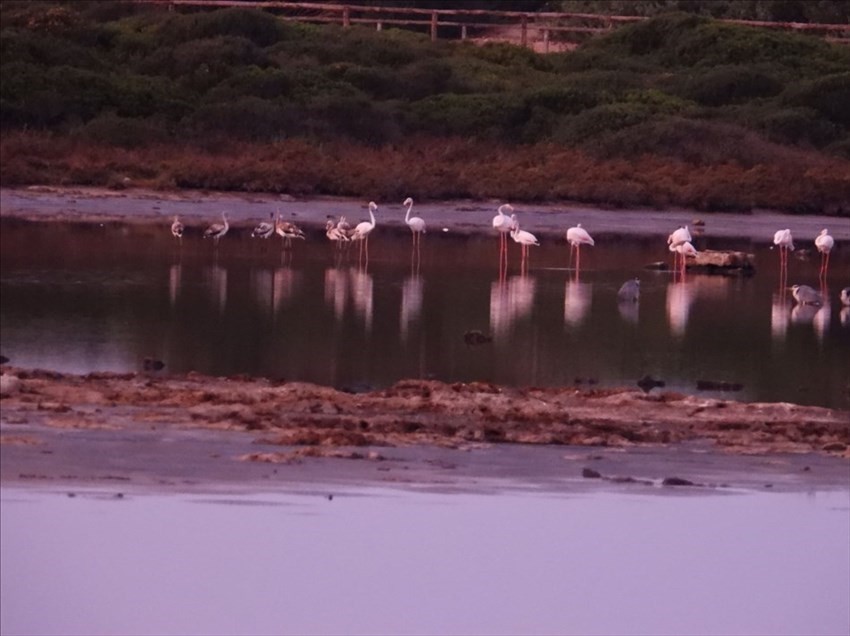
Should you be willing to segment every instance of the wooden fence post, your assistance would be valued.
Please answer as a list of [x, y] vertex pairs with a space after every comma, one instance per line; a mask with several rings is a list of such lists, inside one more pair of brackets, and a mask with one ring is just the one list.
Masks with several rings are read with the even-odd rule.
[[433, 42], [437, 40], [437, 25], [438, 15], [436, 11], [432, 11], [431, 18], [431, 41]]
[[521, 46], [524, 47], [527, 45], [527, 14], [522, 14], [521, 19]]
[[464, 41], [467, 39], [467, 25], [462, 25], [461, 30], [461, 40]]
[[343, 18], [343, 28], [350, 28], [350, 9], [347, 5], [343, 9], [342, 20]]
[[544, 53], [549, 53], [549, 40], [550, 36], [548, 28], [543, 30], [544, 49]]

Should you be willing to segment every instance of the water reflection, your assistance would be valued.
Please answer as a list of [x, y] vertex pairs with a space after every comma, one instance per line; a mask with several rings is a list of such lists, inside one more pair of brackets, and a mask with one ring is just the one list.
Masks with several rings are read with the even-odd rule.
[[577, 280], [567, 280], [565, 287], [564, 316], [564, 322], [568, 325], [575, 326], [584, 321], [590, 309], [593, 285], [590, 283], [582, 283]]
[[786, 336], [790, 319], [791, 310], [790, 303], [786, 294], [780, 293], [774, 293], [772, 296], [771, 313], [771, 333], [774, 340], [784, 340]]
[[406, 342], [410, 324], [419, 318], [422, 308], [424, 284], [422, 278], [417, 275], [411, 275], [404, 280], [402, 287], [402, 294], [400, 314], [400, 334], [402, 342]]
[[349, 295], [349, 279], [348, 272], [340, 267], [330, 267], [325, 269], [324, 276], [324, 299], [326, 304], [333, 307], [335, 320], [339, 323], [342, 320]]
[[[182, 278], [182, 266], [179, 264], [173, 264], [169, 270], [169, 299], [172, 309], [175, 305], [180, 293]], [[181, 234], [180, 240], [182, 240], [182, 236]]]
[[840, 312], [840, 322], [843, 327], [850, 327], [850, 307], [843, 307]]
[[494, 336], [498, 338], [504, 337], [510, 330], [516, 321], [529, 315], [533, 307], [536, 287], [536, 278], [526, 275], [519, 275], [508, 278], [506, 282], [495, 281], [491, 283], [490, 306], [490, 328]]
[[691, 308], [695, 298], [695, 288], [693, 283], [685, 282], [668, 283], [667, 289], [666, 308], [668, 320], [671, 332], [674, 336], [681, 337], [685, 334]]
[[368, 274], [365, 270], [358, 268], [350, 268], [349, 273], [351, 284], [355, 313], [363, 322], [366, 333], [371, 331], [372, 326], [374, 305], [373, 296], [374, 287], [372, 275]]
[[219, 313], [223, 313], [227, 303], [227, 291], [228, 273], [225, 267], [218, 265], [214, 265], [206, 268], [206, 278], [210, 294], [215, 305], [218, 309]]
[[814, 329], [819, 341], [823, 342], [824, 338], [830, 327], [831, 315], [831, 307], [829, 301], [825, 300], [824, 304], [814, 315], [812, 322]]
[[292, 267], [277, 267], [273, 273], [273, 305], [275, 317], [280, 311], [282, 306], [289, 303], [298, 291], [300, 276]]

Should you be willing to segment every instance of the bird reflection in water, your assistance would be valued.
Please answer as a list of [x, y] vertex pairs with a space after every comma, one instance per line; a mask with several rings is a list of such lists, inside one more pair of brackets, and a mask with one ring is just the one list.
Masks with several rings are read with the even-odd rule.
[[668, 283], [667, 290], [666, 309], [671, 333], [675, 336], [679, 337], [683, 336], [686, 330], [690, 309], [695, 297], [693, 284], [682, 282]]
[[490, 314], [490, 323], [491, 331], [497, 339], [503, 337], [517, 320], [529, 315], [533, 306], [536, 288], [536, 279], [527, 275], [510, 277], [506, 282], [494, 281], [491, 285]]
[[829, 330], [831, 319], [831, 307], [828, 299], [825, 299], [823, 304], [815, 314], [812, 320], [812, 324], [816, 335], [819, 341], [823, 342], [825, 335]]
[[590, 307], [592, 295], [592, 284], [579, 282], [577, 275], [575, 280], [567, 280], [565, 288], [564, 315], [564, 320], [565, 324], [575, 326], [582, 322], [585, 318]]
[[349, 279], [348, 272], [338, 267], [330, 267], [325, 269], [324, 278], [324, 298], [326, 304], [333, 307], [335, 319], [338, 325], [342, 319], [349, 295]]
[[371, 331], [373, 315], [373, 277], [365, 271], [357, 268], [350, 268], [349, 273], [355, 313], [364, 321], [365, 331]]
[[227, 280], [228, 278], [227, 269], [218, 265], [214, 265], [206, 269], [207, 279], [213, 299], [220, 313], [223, 313], [227, 302]]
[[272, 303], [274, 316], [278, 314], [282, 305], [289, 302], [295, 294], [298, 288], [299, 278], [299, 274], [290, 267], [276, 267], [273, 273], [272, 290]]
[[259, 307], [266, 313], [272, 311], [273, 301], [273, 278], [271, 270], [267, 269], [257, 269], [251, 271], [250, 276], [251, 289]]
[[632, 324], [637, 324], [639, 315], [640, 282], [638, 278], [625, 282], [619, 289], [617, 294], [618, 312], [623, 320]]
[[400, 334], [402, 342], [407, 341], [408, 330], [411, 323], [419, 318], [422, 306], [424, 285], [422, 278], [413, 274], [404, 280], [402, 287], [402, 294], [400, 314]]
[[771, 333], [774, 340], [784, 340], [786, 336], [789, 323], [791, 310], [789, 301], [786, 294], [780, 292], [773, 294], [772, 298], [771, 313]]
[[170, 304], [172, 308], [175, 306], [178, 296], [179, 298], [182, 279], [182, 264], [172, 264], [169, 271], [169, 296]]
[[844, 287], [840, 293], [840, 301], [842, 305], [842, 308], [840, 312], [840, 321], [842, 326], [846, 327], [850, 327], [850, 287]]

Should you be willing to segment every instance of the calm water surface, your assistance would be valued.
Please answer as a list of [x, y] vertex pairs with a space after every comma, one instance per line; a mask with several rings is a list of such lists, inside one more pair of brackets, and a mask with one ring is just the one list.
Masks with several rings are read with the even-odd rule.
[[[670, 274], [645, 270], [643, 265], [668, 258], [664, 241], [597, 237], [597, 247], [583, 251], [580, 276], [568, 268], [568, 251], [563, 241], [546, 240], [533, 250], [527, 274], [520, 275], [518, 246], [511, 244], [507, 273], [500, 277], [496, 238], [485, 231], [469, 237], [435, 231], [426, 235], [418, 262], [411, 253], [409, 234], [378, 227], [371, 238], [369, 264], [359, 265], [356, 250], [338, 256], [319, 229], [285, 255], [279, 241], [251, 239], [244, 228], [232, 230], [217, 249], [191, 232], [178, 249], [165, 226], [31, 224], [4, 220], [0, 237], [0, 333], [3, 353], [16, 365], [74, 372], [140, 370], [144, 357], [161, 359], [171, 373], [194, 371], [215, 375], [248, 374], [354, 388], [382, 387], [403, 378], [433, 378], [449, 381], [483, 380], [510, 385], [632, 384], [646, 373], [666, 381], [667, 387], [695, 393], [699, 379], [743, 384], [739, 393], [703, 393], [749, 400], [774, 400], [847, 408], [850, 371], [850, 309], [840, 307], [838, 291], [850, 283], [850, 251], [834, 250], [827, 292], [830, 302], [822, 308], [798, 308], [779, 290], [778, 255], [765, 244], [706, 238], [696, 240], [697, 248], [740, 249], [756, 253], [758, 274], [746, 279], [689, 274], [684, 282], [674, 282]], [[788, 282], [817, 286], [817, 260], [791, 260]], [[617, 305], [618, 286], [637, 275], [641, 280], [642, 297], [638, 304]], [[462, 336], [471, 329], [492, 335], [493, 343], [469, 348]]]
[[0, 490], [1, 622], [3, 634], [267, 634], [425, 633], [437, 634], [847, 634], [850, 623], [850, 494], [846, 489], [789, 493], [746, 491], [708, 495], [544, 492], [511, 490], [497, 494], [442, 494], [407, 490], [365, 489], [338, 493], [331, 502], [321, 493], [275, 493], [232, 496], [127, 494], [121, 499], [106, 493], [77, 491], [76, 496], [6, 488]]

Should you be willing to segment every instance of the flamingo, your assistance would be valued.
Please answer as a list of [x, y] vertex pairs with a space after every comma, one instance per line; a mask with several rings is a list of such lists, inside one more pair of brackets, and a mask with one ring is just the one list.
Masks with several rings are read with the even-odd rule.
[[790, 229], [786, 229], [775, 232], [773, 242], [778, 246], [780, 253], [780, 264], [781, 270], [787, 270], [787, 264], [788, 252], [794, 250], [793, 238]]
[[336, 243], [337, 249], [341, 249], [342, 243], [350, 241], [349, 240], [348, 236], [336, 225], [332, 219], [328, 219], [326, 226], [326, 235], [328, 239]]
[[173, 218], [173, 222], [171, 226], [171, 231], [172, 235], [176, 238], [182, 243], [182, 239], [184, 231], [184, 225], [179, 220], [178, 216], [175, 215]]
[[294, 238], [305, 239], [305, 233], [294, 224], [288, 221], [282, 221], [280, 218], [280, 213], [278, 209], [275, 224], [275, 232], [284, 239], [284, 247], [286, 248], [291, 247], [291, 240]]
[[[671, 243], [669, 250], [676, 253], [680, 261], [679, 268], [679, 273], [684, 276], [686, 268], [686, 258], [690, 257], [695, 258], [698, 253], [694, 246], [688, 241], [679, 244], [674, 247]], [[674, 262], [677, 257], [674, 255]]]
[[252, 232], [251, 237], [259, 237], [264, 239], [268, 239], [275, 232], [274, 213], [269, 213], [270, 221], [268, 222], [262, 222], [257, 225]]
[[822, 281], [825, 281], [828, 268], [830, 250], [834, 247], [834, 241], [833, 237], [829, 235], [827, 229], [823, 229], [815, 239], [814, 242], [817, 249], [821, 254], [821, 264], [819, 272], [819, 276]]
[[592, 246], [596, 245], [593, 239], [586, 230], [583, 229], [580, 223], [579, 223], [574, 227], [569, 228], [566, 233], [566, 239], [571, 247], [570, 257], [572, 257], [572, 252], [575, 248], [576, 256], [576, 270], [580, 269], [580, 248], [582, 244]]
[[222, 212], [222, 223], [213, 223], [204, 231], [204, 238], [212, 238], [216, 247], [218, 244], [220, 239], [225, 235], [226, 235], [229, 229], [229, 225], [226, 212]]
[[683, 243], [690, 242], [692, 238], [688, 229], [687, 225], [680, 227], [668, 236], [667, 242], [670, 251], [674, 252], [674, 264], [673, 269], [677, 271], [679, 251], [676, 248]]
[[506, 213], [513, 213], [514, 209], [510, 204], [502, 204], [497, 210], [497, 215], [493, 217], [492, 224], [493, 228], [499, 232], [500, 242], [500, 253], [507, 253], [507, 234], [512, 231], [513, 227], [511, 217]]
[[365, 248], [366, 258], [368, 261], [368, 239], [369, 235], [376, 225], [374, 213], [377, 209], [377, 205], [373, 200], [368, 205], [370, 217], [370, 221], [364, 221], [359, 223], [354, 229], [350, 240], [354, 240], [363, 241], [360, 245], [360, 253], [362, 257], [365, 242]]
[[407, 207], [407, 211], [405, 217], [405, 222], [411, 230], [414, 246], [419, 247], [421, 239], [421, 234], [425, 233], [426, 229], [425, 221], [419, 217], [409, 217], [413, 206], [413, 199], [409, 197], [404, 200], [403, 205]]
[[535, 236], [529, 232], [520, 229], [518, 220], [515, 214], [510, 216], [512, 228], [511, 233], [513, 240], [521, 245], [522, 249], [522, 263], [525, 264], [528, 256], [528, 248], [531, 246], [539, 246], [539, 242]]

